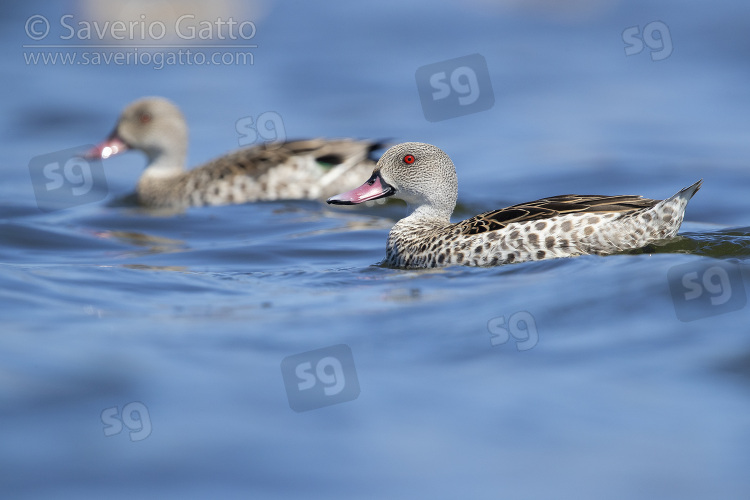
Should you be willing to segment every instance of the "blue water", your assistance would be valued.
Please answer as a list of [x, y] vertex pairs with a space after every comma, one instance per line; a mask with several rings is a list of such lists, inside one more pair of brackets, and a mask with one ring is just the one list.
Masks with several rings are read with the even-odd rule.
[[[1, 128], [4, 157], [0, 197], [0, 493], [3, 498], [503, 498], [660, 499], [747, 498], [750, 488], [750, 353], [747, 262], [750, 252], [749, 30], [750, 7], [737, 0], [707, 3], [573, 0], [512, 7], [517, 2], [384, 2], [354, 5], [350, 2], [243, 4], [201, 14], [256, 21], [252, 66], [27, 65], [24, 24], [32, 14], [53, 19], [52, 41], [60, 35], [59, 16], [72, 13], [74, 21], [120, 16], [121, 3], [68, 2], [56, 7], [38, 1], [7, 8], [3, 21]], [[284, 202], [197, 209], [170, 215], [137, 208], [130, 197], [145, 160], [135, 152], [105, 161], [106, 187], [98, 186], [102, 200], [49, 212], [40, 210], [28, 168], [34, 157], [96, 142], [108, 135], [122, 106], [143, 95], [165, 95], [180, 105], [191, 126], [190, 165], [238, 147], [237, 121], [271, 111], [282, 118], [285, 136], [384, 138], [435, 143], [455, 159], [460, 182], [458, 218], [515, 203], [563, 193], [636, 194], [661, 199], [703, 177], [704, 185], [689, 205], [682, 240], [630, 254], [557, 260], [485, 269], [459, 268], [406, 272], [379, 266], [389, 228], [405, 211], [398, 202], [372, 207], [330, 207], [318, 202]], [[418, 67], [477, 53], [486, 59], [495, 99], [492, 109], [437, 122], [425, 120], [414, 77]], [[360, 385], [312, 403], [330, 405], [296, 412], [281, 370], [284, 358], [342, 345], [349, 346], [354, 367], [325, 366], [317, 382]], [[623, 31], [658, 21], [668, 26], [669, 58], [650, 47], [626, 57]], [[669, 275], [689, 270], [712, 299], [731, 291], [728, 302], [686, 306]], [[701, 281], [717, 262], [727, 265], [732, 281]], [[126, 5], [158, 19], [145, 2]], [[697, 311], [698, 319], [680, 320], [681, 311]]]

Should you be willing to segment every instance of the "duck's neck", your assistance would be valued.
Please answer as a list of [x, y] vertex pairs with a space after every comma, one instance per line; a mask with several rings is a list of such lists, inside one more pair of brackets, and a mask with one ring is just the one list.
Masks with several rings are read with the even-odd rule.
[[161, 153], [149, 158], [149, 163], [142, 176], [142, 179], [150, 179], [155, 180], [172, 178], [180, 175], [184, 172], [185, 157], [184, 153]]
[[424, 204], [415, 207], [408, 205], [408, 216], [398, 222], [413, 226], [417, 225], [419, 226], [440, 227], [450, 225], [450, 217], [451, 213], [428, 204]]

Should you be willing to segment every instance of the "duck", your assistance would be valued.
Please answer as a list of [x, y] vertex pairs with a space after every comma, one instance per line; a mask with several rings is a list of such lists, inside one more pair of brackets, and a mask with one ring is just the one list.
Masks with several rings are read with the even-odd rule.
[[369, 175], [375, 164], [370, 154], [384, 146], [382, 142], [348, 139], [311, 139], [266, 143], [238, 150], [214, 159], [191, 170], [185, 170], [188, 141], [188, 125], [178, 106], [164, 97], [147, 97], [136, 100], [124, 108], [112, 133], [102, 142], [84, 154], [87, 159], [106, 159], [129, 150], [138, 150], [146, 155], [148, 163], [137, 183], [136, 192], [139, 203], [149, 207], [182, 209], [195, 206], [237, 204], [251, 202], [296, 199], [322, 200], [338, 192], [356, 186], [360, 179]]
[[351, 205], [387, 197], [405, 200], [408, 206], [408, 215], [393, 226], [387, 238], [385, 260], [381, 263], [390, 267], [413, 269], [442, 267], [454, 265], [491, 266], [589, 254], [605, 255], [640, 248], [656, 241], [674, 237], [680, 228], [688, 202], [703, 184], [700, 180], [665, 200], [655, 200], [633, 195], [608, 196], [598, 195], [559, 195], [480, 214], [453, 224], [450, 219], [457, 200], [458, 184], [455, 166], [448, 155], [436, 146], [417, 142], [408, 142], [393, 146], [381, 156], [368, 180], [360, 187], [329, 198], [326, 203], [337, 205]]

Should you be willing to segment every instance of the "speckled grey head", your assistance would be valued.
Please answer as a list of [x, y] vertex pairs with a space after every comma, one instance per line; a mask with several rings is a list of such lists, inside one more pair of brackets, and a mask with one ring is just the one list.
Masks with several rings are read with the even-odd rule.
[[373, 176], [360, 188], [330, 198], [327, 203], [338, 204], [354, 204], [382, 197], [389, 196], [405, 200], [413, 209], [420, 209], [444, 217], [449, 217], [455, 207], [457, 196], [457, 178], [454, 165], [446, 153], [431, 144], [409, 142], [394, 146], [387, 150], [377, 163]]
[[447, 154], [435, 146], [423, 143], [411, 142], [397, 145], [387, 150], [378, 162], [376, 166], [385, 182], [394, 187], [396, 191], [393, 196], [404, 200], [413, 207], [428, 205], [452, 213], [456, 203], [458, 183], [454, 165]]
[[109, 138], [89, 153], [90, 156], [109, 157], [131, 149], [143, 151], [148, 157], [151, 162], [173, 167], [183, 167], [187, 150], [188, 134], [187, 126], [184, 118], [177, 106], [167, 99], [159, 97], [148, 97], [137, 100], [126, 107], [121, 114], [114, 131], [110, 134]]

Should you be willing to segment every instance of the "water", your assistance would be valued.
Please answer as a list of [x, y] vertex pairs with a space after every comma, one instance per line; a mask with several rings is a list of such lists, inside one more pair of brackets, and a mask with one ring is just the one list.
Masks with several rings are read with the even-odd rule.
[[[0, 340], [0, 483], [3, 498], [249, 498], [412, 498], [419, 496], [445, 498], [745, 498], [750, 487], [749, 355], [746, 259], [750, 253], [748, 175], [747, 6], [728, 0], [708, 5], [661, 2], [560, 2], [528, 9], [485, 3], [275, 4], [226, 7], [240, 19], [258, 19], [253, 66], [174, 67], [25, 65], [23, 25], [32, 14], [94, 19], [89, 3], [19, 5], [4, 16], [3, 181], [0, 186], [0, 290], [4, 328]], [[198, 209], [170, 216], [137, 208], [130, 197], [144, 160], [133, 153], [105, 161], [105, 199], [58, 211], [40, 212], [27, 167], [33, 157], [98, 141], [108, 134], [121, 107], [142, 95], [167, 95], [183, 108], [191, 127], [191, 166], [238, 146], [237, 120], [271, 111], [281, 116], [287, 137], [345, 136], [433, 142], [449, 153], [458, 166], [461, 203], [456, 218], [544, 196], [574, 192], [665, 197], [703, 177], [704, 186], [688, 207], [682, 238], [667, 245], [605, 258], [593, 256], [492, 268], [407, 271], [378, 267], [389, 228], [405, 211], [398, 202], [376, 207], [329, 207], [317, 202], [284, 202]], [[432, 123], [423, 116], [413, 74], [421, 66], [479, 52], [487, 61], [496, 103], [487, 111]], [[344, 344], [350, 348], [354, 369], [323, 363], [320, 385], [358, 380], [359, 392], [341, 391], [348, 401], [298, 413], [291, 409], [280, 364], [287, 357]], [[625, 57], [622, 31], [655, 21], [665, 22], [674, 52], [653, 62], [650, 49]], [[684, 308], [668, 277], [676, 268], [719, 304]], [[714, 268], [723, 262], [732, 281], [721, 281]], [[680, 321], [681, 312], [698, 311], [699, 319]]]

